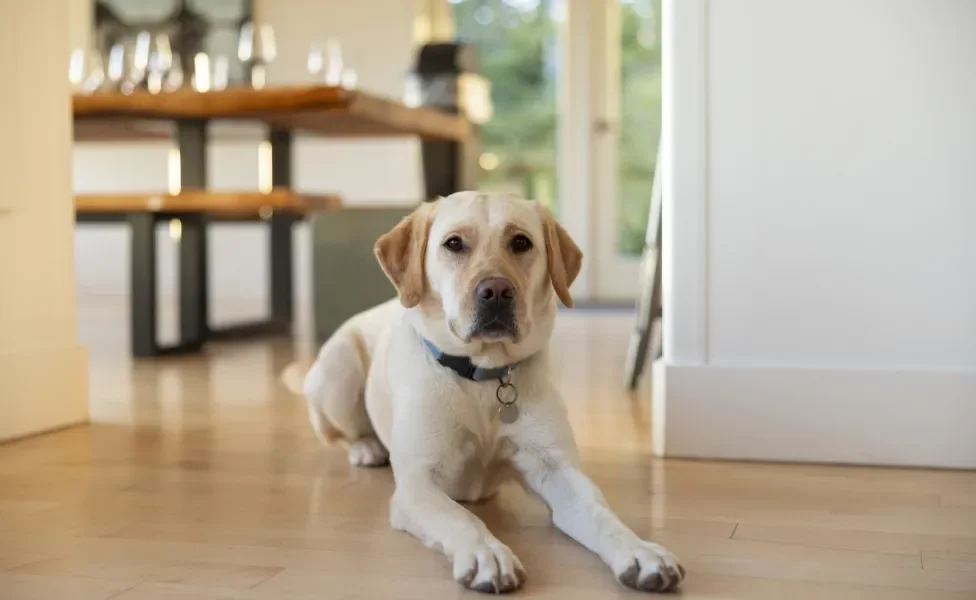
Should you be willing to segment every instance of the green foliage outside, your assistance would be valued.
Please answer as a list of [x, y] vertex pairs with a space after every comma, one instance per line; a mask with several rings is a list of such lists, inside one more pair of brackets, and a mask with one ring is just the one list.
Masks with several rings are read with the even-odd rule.
[[[556, 79], [559, 68], [558, 24], [552, 17], [558, 0], [457, 0], [454, 5], [458, 37], [478, 46], [482, 74], [491, 81], [495, 115], [482, 131], [484, 152], [498, 157], [496, 168], [482, 171], [480, 185], [484, 188], [516, 191], [549, 204], [558, 213], [556, 142], [557, 130]], [[618, 153], [619, 250], [626, 254], [639, 254], [643, 246], [661, 122], [660, 0], [621, 0], [621, 107], [620, 142]]]

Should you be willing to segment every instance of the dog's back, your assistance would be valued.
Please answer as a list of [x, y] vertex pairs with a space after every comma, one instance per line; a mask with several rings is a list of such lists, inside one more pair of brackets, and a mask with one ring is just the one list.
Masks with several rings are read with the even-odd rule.
[[326, 443], [340, 439], [353, 441], [372, 434], [373, 429], [365, 409], [364, 396], [365, 384], [377, 343], [383, 332], [404, 310], [397, 299], [393, 299], [356, 315], [347, 321], [324, 343], [312, 365], [306, 371], [300, 363], [292, 363], [282, 373], [282, 381], [292, 392], [304, 394], [308, 405], [310, 421], [317, 435]]

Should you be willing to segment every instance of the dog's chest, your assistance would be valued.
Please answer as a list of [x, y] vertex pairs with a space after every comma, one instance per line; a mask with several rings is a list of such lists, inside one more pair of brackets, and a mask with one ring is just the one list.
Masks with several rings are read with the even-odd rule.
[[497, 490], [498, 485], [513, 475], [511, 462], [517, 448], [513, 438], [513, 428], [501, 422], [498, 416], [498, 403], [494, 396], [494, 387], [481, 383], [468, 386], [469, 395], [456, 407], [454, 429], [451, 437], [450, 452], [446, 453], [444, 462], [438, 470], [442, 485], [452, 498], [463, 501], [476, 501], [491, 495]]
[[500, 381], [472, 381], [459, 378], [440, 366], [434, 372], [440, 381], [428, 386], [433, 392], [427, 399], [438, 408], [425, 422], [425, 429], [429, 432], [425, 443], [436, 458], [435, 476], [441, 488], [452, 498], [459, 501], [477, 501], [493, 495], [501, 484], [518, 476], [512, 463], [532, 424], [537, 420], [530, 407], [535, 382], [530, 364], [523, 364], [512, 376], [510, 382], [518, 395], [501, 396], [507, 400], [514, 399], [519, 413], [513, 422], [505, 422], [499, 411], [503, 406], [498, 393]]
[[443, 488], [453, 499], [461, 501], [476, 501], [494, 494], [499, 485], [514, 474], [510, 463], [515, 451], [515, 445], [508, 436], [483, 436], [469, 428], [456, 433], [457, 440], [450, 458], [436, 470]]

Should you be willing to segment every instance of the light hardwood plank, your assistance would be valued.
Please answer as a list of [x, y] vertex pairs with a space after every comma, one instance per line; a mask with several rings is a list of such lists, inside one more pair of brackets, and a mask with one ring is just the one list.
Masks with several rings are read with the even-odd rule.
[[917, 555], [921, 552], [949, 552], [976, 553], [976, 535], [954, 534], [950, 535], [899, 533], [894, 532], [783, 525], [765, 525], [753, 523], [740, 523], [734, 534], [735, 539], [787, 543], [820, 547]]
[[927, 570], [940, 571], [950, 571], [967, 574], [976, 580], [976, 553], [949, 552], [943, 551], [922, 551], [922, 560], [923, 568]]
[[134, 587], [137, 582], [128, 582], [94, 579], [86, 577], [62, 577], [13, 574], [0, 572], [0, 597], [11, 600], [60, 599], [70, 598], [72, 600], [109, 600]]

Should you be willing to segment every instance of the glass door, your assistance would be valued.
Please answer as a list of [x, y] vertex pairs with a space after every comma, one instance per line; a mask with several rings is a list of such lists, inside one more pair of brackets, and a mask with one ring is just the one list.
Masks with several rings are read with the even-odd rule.
[[478, 47], [481, 74], [491, 82], [494, 114], [482, 129], [482, 152], [479, 159], [479, 187], [484, 190], [509, 191], [541, 201], [558, 212], [557, 191], [557, 97], [560, 74], [559, 27], [565, 13], [564, 0], [451, 0], [457, 38]]
[[606, 51], [604, 103], [596, 105], [605, 113], [597, 116], [597, 133], [603, 157], [595, 162], [593, 175], [598, 198], [595, 209], [597, 225], [591, 255], [596, 257], [593, 295], [598, 299], [631, 301], [637, 297], [639, 262], [646, 232], [661, 126], [661, 37], [660, 0], [602, 0], [606, 13], [606, 26], [598, 31], [606, 36], [596, 44]]

